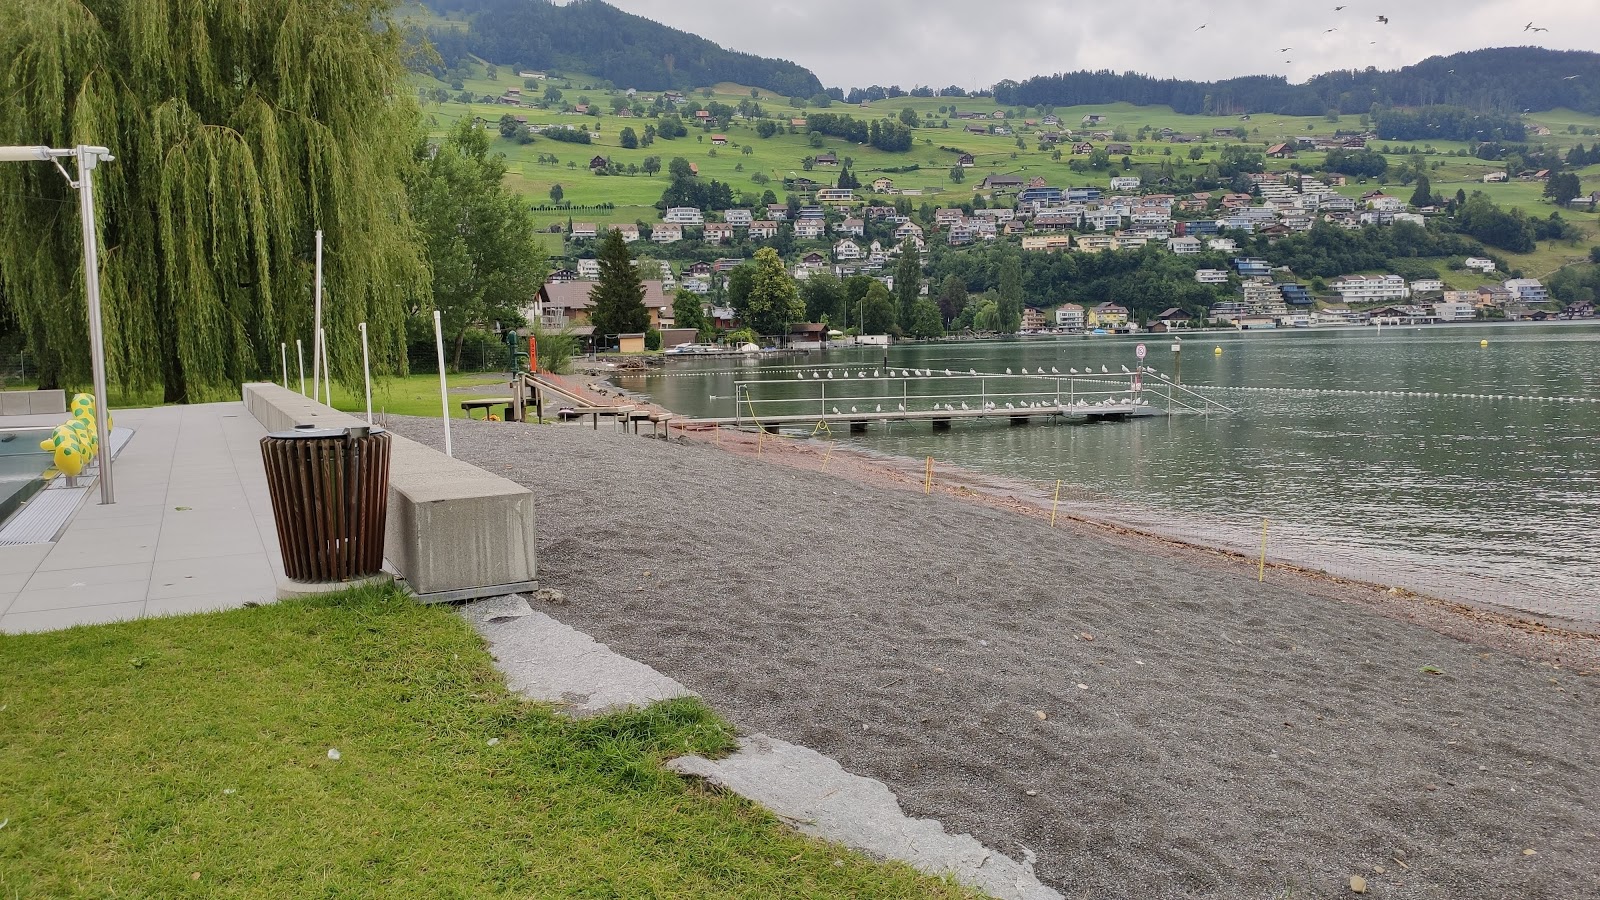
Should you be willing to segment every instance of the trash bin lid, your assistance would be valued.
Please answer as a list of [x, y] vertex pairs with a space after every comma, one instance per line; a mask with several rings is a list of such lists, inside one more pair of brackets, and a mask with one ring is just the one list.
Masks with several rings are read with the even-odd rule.
[[350, 436], [352, 431], [365, 430], [370, 434], [384, 433], [384, 429], [380, 426], [320, 427], [313, 425], [298, 425], [291, 430], [268, 433], [267, 437], [274, 439], [318, 439], [345, 438]]

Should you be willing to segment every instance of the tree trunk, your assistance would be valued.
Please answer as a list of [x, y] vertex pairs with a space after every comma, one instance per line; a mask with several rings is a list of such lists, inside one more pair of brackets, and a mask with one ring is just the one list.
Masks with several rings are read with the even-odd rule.
[[461, 371], [461, 358], [463, 350], [466, 329], [464, 328], [456, 335], [453, 357], [452, 369], [457, 372]]

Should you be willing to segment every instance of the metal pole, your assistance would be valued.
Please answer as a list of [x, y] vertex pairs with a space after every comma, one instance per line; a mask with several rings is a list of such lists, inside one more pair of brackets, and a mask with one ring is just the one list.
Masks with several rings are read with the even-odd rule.
[[372, 409], [370, 375], [370, 367], [368, 343], [367, 323], [362, 322], [358, 325], [361, 336], [366, 413], [368, 424], [372, 425]]
[[320, 229], [315, 232], [315, 253], [313, 345], [312, 399], [317, 401], [319, 378], [320, 344], [322, 328], [322, 280], [323, 234]]
[[438, 365], [443, 416], [445, 451], [447, 455], [453, 458], [453, 449], [451, 440], [450, 419], [450, 413], [444, 351], [442, 337], [442, 325], [441, 314], [439, 310], [434, 310], [433, 315], [436, 340], [436, 349]]
[[300, 392], [304, 398], [306, 396], [304, 364], [304, 350], [302, 340], [297, 339], [297, 365], [300, 388]]
[[280, 345], [282, 368], [283, 387], [288, 391], [289, 387], [287, 373], [286, 342], [281, 342]]
[[331, 407], [331, 376], [327, 356], [327, 345], [325, 333], [319, 328], [319, 337], [322, 372], [324, 385], [323, 402]]
[[99, 463], [99, 474], [102, 504], [115, 504], [112, 465], [111, 435], [107, 428], [108, 404], [104, 341], [101, 308], [96, 225], [93, 195], [92, 173], [101, 153], [100, 149], [80, 144], [76, 149], [78, 168], [80, 208], [84, 248], [85, 281], [95, 405], [96, 430], [102, 442]]

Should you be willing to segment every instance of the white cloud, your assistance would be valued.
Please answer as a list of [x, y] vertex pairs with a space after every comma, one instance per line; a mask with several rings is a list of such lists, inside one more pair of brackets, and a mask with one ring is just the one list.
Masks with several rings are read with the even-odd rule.
[[[826, 85], [844, 87], [880, 84], [982, 87], [998, 80], [1082, 69], [1132, 70], [1158, 76], [1208, 80], [1254, 74], [1283, 74], [1298, 82], [1327, 70], [1368, 67], [1395, 69], [1431, 56], [1485, 47], [1536, 44], [1557, 49], [1592, 49], [1592, 36], [1600, 27], [1600, 4], [1570, 0], [1417, 0], [1346, 3], [1340, 12], [1327, 0], [1150, 0], [1136, 4], [1000, 0], [974, 3], [938, 0], [779, 0], [762, 5], [739, 0], [608, 0], [620, 8], [708, 38], [730, 49], [789, 59], [813, 70]], [[1537, 33], [1522, 30], [1530, 20], [1551, 30]], [[1391, 18], [1387, 26], [1375, 21], [1379, 13]]]

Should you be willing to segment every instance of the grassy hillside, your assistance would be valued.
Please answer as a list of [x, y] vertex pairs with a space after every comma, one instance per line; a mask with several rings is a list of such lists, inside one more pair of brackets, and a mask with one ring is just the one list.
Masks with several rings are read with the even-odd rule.
[[[730, 145], [713, 148], [710, 135], [691, 125], [688, 137], [656, 141], [653, 147], [625, 150], [618, 145], [621, 129], [630, 125], [639, 133], [650, 120], [619, 118], [608, 113], [614, 90], [577, 75], [558, 80], [569, 103], [583, 96], [607, 112], [599, 118], [489, 104], [448, 102], [424, 106], [434, 132], [441, 133], [461, 116], [480, 116], [492, 123], [508, 112], [527, 116], [531, 123], [582, 125], [600, 134], [589, 147], [541, 139], [524, 146], [494, 135], [494, 147], [509, 159], [511, 184], [536, 204], [548, 203], [551, 186], [561, 184], [566, 202], [578, 205], [615, 204], [614, 211], [573, 211], [572, 220], [604, 222], [656, 221], [654, 204], [668, 185], [668, 176], [595, 176], [585, 168], [590, 156], [603, 155], [625, 165], [656, 155], [665, 163], [678, 155], [696, 164], [703, 176], [729, 183], [735, 191], [758, 195], [769, 187], [782, 199], [782, 179], [792, 173], [831, 183], [838, 170], [802, 171], [801, 159], [826, 151], [854, 161], [853, 171], [865, 186], [886, 169], [917, 165], [920, 171], [892, 175], [898, 188], [923, 191], [913, 203], [952, 204], [970, 200], [978, 183], [989, 172], [1042, 176], [1054, 185], [1103, 185], [1122, 167], [1118, 158], [1111, 171], [1075, 173], [1069, 146], [1058, 159], [1038, 148], [1039, 129], [1024, 125], [1025, 119], [1042, 120], [1040, 111], [1029, 110], [1003, 122], [1018, 132], [1012, 136], [976, 135], [962, 130], [970, 122], [939, 114], [939, 108], [992, 112], [999, 108], [983, 98], [895, 98], [860, 108], [836, 103], [826, 110], [796, 109], [767, 90], [755, 93], [770, 114], [784, 118], [818, 112], [841, 113], [863, 118], [896, 116], [907, 107], [917, 111], [927, 125], [916, 130], [914, 147], [907, 153], [890, 153], [828, 137], [815, 149], [804, 134], [757, 137], [754, 122], [735, 121], [725, 132]], [[1181, 115], [1168, 108], [1111, 104], [1053, 109], [1064, 125], [1079, 131], [1084, 115], [1105, 115], [1109, 121], [1092, 129], [1127, 135], [1132, 166], [1171, 164], [1181, 173], [1217, 160], [1223, 146], [1238, 139], [1209, 139], [1191, 146], [1135, 139], [1140, 127], [1206, 135], [1216, 128], [1248, 128], [1247, 141], [1257, 149], [1300, 136], [1361, 129], [1360, 117], [1327, 118], [1260, 115], [1243, 122], [1239, 117]], [[1417, 145], [1436, 193], [1482, 190], [1499, 204], [1542, 217], [1554, 211], [1538, 183], [1483, 184], [1481, 177], [1501, 164], [1454, 154], [1468, 145], [1444, 141]], [[1562, 214], [1587, 231], [1581, 246], [1549, 245], [1511, 260], [1530, 273], [1543, 274], [1584, 257], [1596, 231], [1596, 216], [1573, 209]], [[1560, 109], [1526, 116], [1529, 122], [1548, 126], [1553, 134], [1531, 140], [1566, 150], [1576, 143], [1593, 144], [1599, 137], [1580, 133], [1586, 128], [1600, 130], [1600, 118]], [[502, 69], [497, 80], [476, 78], [463, 85], [475, 95], [497, 95], [522, 81]], [[708, 98], [696, 91], [695, 101], [714, 100], [731, 105], [752, 97], [749, 87], [719, 83]], [[942, 146], [973, 153], [977, 164], [959, 185], [949, 178], [956, 155]], [[1586, 192], [1600, 187], [1600, 165], [1578, 170]], [[539, 225], [567, 224], [567, 212], [537, 212]], [[1340, 190], [1354, 196], [1379, 185], [1353, 181]], [[1268, 160], [1269, 170], [1287, 170], [1292, 160]], [[1324, 154], [1305, 153], [1299, 162], [1319, 164]], [[450, 87], [419, 75], [418, 87]], [[1387, 189], [1406, 197], [1412, 188], [1394, 184]], [[1416, 157], [1393, 155], [1390, 167]], [[552, 251], [560, 246], [557, 235], [548, 236]], [[1200, 160], [1188, 158], [1192, 147], [1200, 148]], [[756, 182], [757, 172], [771, 180], [765, 185]]]

